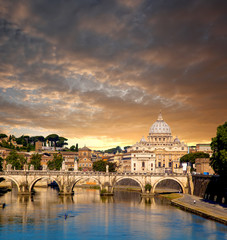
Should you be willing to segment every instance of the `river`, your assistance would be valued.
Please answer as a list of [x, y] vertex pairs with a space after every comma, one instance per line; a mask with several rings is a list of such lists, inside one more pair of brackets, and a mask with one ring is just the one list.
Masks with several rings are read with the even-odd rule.
[[42, 239], [93, 239], [113, 239], [117, 240], [126, 239], [172, 239], [176, 240], [181, 239], [201, 239], [219, 240], [227, 238], [227, 228], [225, 225], [188, 213], [170, 205], [167, 200], [159, 197], [145, 199], [140, 197], [139, 193], [118, 191], [113, 197], [100, 198], [99, 194], [99, 190], [91, 189], [75, 189], [75, 196], [60, 197], [55, 189], [47, 188], [35, 188], [36, 193], [33, 197], [23, 196], [18, 196], [16, 191], [9, 192], [0, 197], [0, 202], [4, 202], [7, 204], [5, 208], [0, 210], [0, 240], [6, 240], [27, 239], [31, 240]]

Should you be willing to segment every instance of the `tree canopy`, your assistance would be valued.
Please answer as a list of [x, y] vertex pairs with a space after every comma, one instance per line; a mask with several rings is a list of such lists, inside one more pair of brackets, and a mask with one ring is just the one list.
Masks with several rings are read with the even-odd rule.
[[217, 129], [216, 137], [212, 138], [211, 147], [211, 148], [213, 151], [213, 155], [212, 155], [210, 164], [216, 173], [227, 178], [227, 122], [223, 123], [225, 124], [219, 126]]
[[48, 161], [48, 168], [51, 170], [60, 170], [60, 169], [62, 165], [63, 159], [62, 154], [59, 154], [55, 153], [54, 155], [54, 159], [52, 161]]
[[185, 155], [181, 157], [180, 162], [191, 162], [189, 163], [193, 164], [195, 163], [195, 159], [198, 158], [209, 158], [209, 154], [202, 152], [197, 152], [193, 153], [190, 153]]
[[13, 169], [14, 167], [18, 170], [22, 170], [25, 163], [26, 165], [27, 161], [23, 155], [19, 154], [14, 150], [12, 150], [9, 154], [6, 159], [7, 164], [11, 164]]
[[0, 134], [0, 139], [5, 138], [8, 136], [5, 134]]
[[31, 157], [31, 162], [29, 163], [33, 165], [35, 170], [40, 170], [41, 168], [41, 155], [37, 153], [35, 155], [34, 153]]
[[[46, 138], [43, 136], [33, 136], [23, 135], [17, 138], [13, 135], [9, 135], [9, 139], [7, 140], [2, 140], [2, 143], [1, 141], [0, 146], [11, 149], [15, 149], [19, 151], [21, 150], [24, 151], [30, 151], [35, 150], [35, 143], [38, 141], [44, 142], [45, 145], [47, 140], [51, 142], [51, 146], [58, 147], [63, 147], [66, 145], [68, 145], [67, 140], [69, 139], [56, 135], [58, 134], [51, 134], [46, 137]], [[2, 133], [0, 135], [0, 139], [3, 139], [7, 137], [7, 135]], [[12, 144], [11, 140], [15, 140], [18, 145], [23, 145], [21, 146], [17, 146]]]
[[94, 162], [93, 165], [93, 170], [96, 171], [100, 171], [105, 172], [106, 170], [106, 165], [109, 165], [109, 172], [115, 172], [116, 164], [114, 163], [108, 162], [101, 160]]
[[105, 150], [104, 152], [107, 153], [113, 153], [114, 154], [118, 152], [121, 153], [122, 151], [121, 147], [119, 146], [117, 146], [117, 147]]
[[75, 147], [75, 145], [73, 145], [70, 147], [70, 151], [73, 151], [78, 152], [78, 142]]

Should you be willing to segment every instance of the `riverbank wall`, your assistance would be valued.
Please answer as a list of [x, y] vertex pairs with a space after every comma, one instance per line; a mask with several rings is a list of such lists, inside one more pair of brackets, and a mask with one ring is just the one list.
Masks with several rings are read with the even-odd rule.
[[190, 194], [193, 195], [200, 197], [204, 199], [216, 202], [222, 204], [227, 204], [227, 180], [226, 178], [222, 178], [218, 176], [197, 175], [196, 175], [195, 174], [192, 178], [194, 189]]
[[171, 204], [177, 207], [178, 207], [183, 210], [193, 213], [202, 217], [216, 221], [221, 223], [227, 225], [227, 215], [226, 217], [217, 213], [215, 213], [209, 209], [200, 207], [195, 206], [197, 205], [192, 205], [181, 200], [182, 198], [177, 198], [179, 199], [175, 199], [171, 200]]

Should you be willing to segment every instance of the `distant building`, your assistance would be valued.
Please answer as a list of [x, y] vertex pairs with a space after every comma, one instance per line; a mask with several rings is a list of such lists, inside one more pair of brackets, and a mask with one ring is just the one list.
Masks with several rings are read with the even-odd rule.
[[131, 172], [155, 172], [155, 154], [152, 152], [148, 152], [142, 151], [144, 152], [131, 152]]
[[210, 165], [210, 158], [197, 158], [196, 160], [195, 158], [195, 163], [196, 173], [201, 174], [207, 174], [211, 175], [215, 173], [214, 172], [211, 166]]
[[0, 147], [0, 157], [4, 158], [3, 159], [3, 165], [2, 163], [3, 169], [6, 169], [6, 160], [5, 160], [12, 150], [7, 148]]
[[67, 170], [73, 170], [74, 168], [74, 162], [78, 157], [78, 152], [72, 152], [64, 151], [66, 152], [61, 152], [64, 162], [65, 160], [65, 165]]
[[211, 148], [210, 144], [196, 144], [196, 150], [197, 152], [201, 152], [208, 153], [210, 156], [211, 158], [213, 151], [212, 152]]
[[37, 141], [36, 143], [35, 141], [35, 151], [37, 152], [41, 152], [42, 150], [42, 142], [41, 141]]
[[41, 163], [40, 163], [42, 167], [45, 166], [45, 167], [48, 166], [48, 161], [52, 161], [54, 158], [53, 154], [47, 153], [43, 153], [41, 157]]
[[147, 140], [143, 136], [139, 143], [138, 142], [130, 148], [128, 148], [128, 152], [149, 152], [155, 155], [155, 166], [156, 172], [161, 172], [163, 168], [167, 171], [173, 171], [178, 172], [178, 168], [180, 167], [180, 158], [188, 153], [188, 147], [185, 143], [180, 141], [177, 137], [173, 139], [169, 125], [164, 121], [162, 115], [160, 113], [156, 122], [151, 126]]
[[131, 153], [124, 153], [122, 157], [120, 165], [119, 172], [131, 172]]
[[78, 167], [82, 169], [83, 170], [92, 170], [93, 168], [93, 163], [91, 158], [92, 156], [92, 150], [87, 147], [82, 147], [84, 148], [80, 148], [78, 154]]
[[191, 153], [195, 153], [196, 151], [196, 146], [189, 146], [188, 148], [188, 152]]

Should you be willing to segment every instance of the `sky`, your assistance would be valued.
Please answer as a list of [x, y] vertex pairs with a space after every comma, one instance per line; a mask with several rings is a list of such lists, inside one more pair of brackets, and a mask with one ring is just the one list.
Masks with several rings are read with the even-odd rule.
[[41, 0], [0, 0], [0, 132], [19, 136], [23, 134], [47, 136], [52, 133], [56, 133], [69, 139], [69, 146], [79, 143], [79, 147], [87, 146], [93, 149], [105, 149], [117, 146], [132, 145], [148, 134], [150, 127], [156, 120], [161, 109], [164, 120], [169, 124], [173, 135], [190, 145], [198, 143], [209, 143], [216, 134], [217, 126], [223, 124], [227, 119], [227, 0], [221, 0], [115, 0], [70, 0], [66, 1], [60, 0], [51, 1]]

